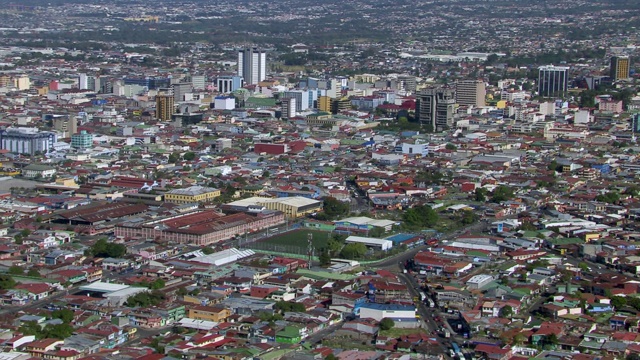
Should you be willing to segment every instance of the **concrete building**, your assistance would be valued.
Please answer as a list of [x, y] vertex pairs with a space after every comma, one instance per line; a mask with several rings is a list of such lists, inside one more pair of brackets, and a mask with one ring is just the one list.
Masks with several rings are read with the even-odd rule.
[[309, 102], [310, 96], [309, 91], [305, 90], [292, 90], [283, 92], [282, 97], [283, 100], [287, 98], [295, 98], [295, 112], [301, 112], [310, 108], [310, 100]]
[[216, 87], [220, 93], [225, 93], [223, 94], [231, 93], [241, 88], [245, 84], [241, 76], [233, 75], [235, 76], [221, 76], [216, 79]]
[[491, 275], [479, 274], [481, 275], [476, 275], [470, 278], [466, 283], [468, 289], [475, 290], [480, 289], [485, 286], [489, 284], [490, 282], [494, 280], [494, 279]]
[[171, 87], [173, 91], [174, 100], [176, 103], [181, 102], [186, 100], [186, 97], [185, 97], [187, 93], [192, 93], [193, 89], [191, 82], [181, 82], [176, 84], [172, 84]]
[[191, 85], [193, 89], [198, 90], [204, 90], [206, 86], [206, 76], [204, 75], [192, 75], [191, 78]]
[[235, 109], [235, 98], [231, 96], [218, 96], [214, 98], [214, 108], [217, 110], [231, 110]]
[[92, 147], [93, 145], [93, 135], [84, 130], [83, 130], [78, 134], [73, 134], [71, 137], [71, 147], [78, 149], [87, 149]]
[[362, 305], [361, 305], [359, 314], [360, 318], [370, 318], [379, 321], [385, 318], [389, 318], [395, 320], [411, 320], [415, 321], [416, 317], [416, 310], [415, 306], [411, 305], [387, 304], [371, 303], [367, 303]]
[[393, 241], [389, 240], [374, 238], [356, 236], [352, 236], [347, 237], [345, 241], [347, 243], [359, 243], [363, 244], [368, 247], [379, 249], [383, 251], [386, 251], [391, 249], [393, 245]]
[[426, 126], [431, 126], [434, 131], [443, 131], [453, 127], [453, 116], [455, 112], [455, 93], [454, 89], [443, 87], [431, 88], [420, 91], [417, 96], [416, 111], [416, 116], [421, 125]]
[[159, 93], [156, 97], [156, 118], [163, 121], [170, 121], [173, 114], [175, 110], [175, 99], [173, 94], [169, 92], [165, 92], [163, 93]]
[[165, 201], [173, 203], [192, 203], [207, 202], [212, 200], [220, 195], [220, 190], [213, 188], [198, 186], [191, 186], [191, 187], [179, 189], [175, 189], [165, 193]]
[[416, 92], [417, 84], [416, 77], [411, 75], [399, 75], [398, 78], [398, 82], [401, 88], [406, 91], [411, 93], [415, 93]]
[[538, 89], [538, 94], [543, 97], [558, 98], [562, 98], [567, 95], [568, 87], [568, 73], [569, 67], [564, 67], [549, 65], [547, 66], [542, 66], [539, 68]]
[[613, 56], [610, 60], [610, 76], [612, 80], [628, 79], [630, 76], [630, 58], [627, 56]]
[[323, 202], [298, 196], [294, 197], [278, 198], [271, 198], [253, 197], [232, 202], [222, 206], [223, 211], [242, 212], [251, 212], [265, 209], [283, 212], [287, 218], [298, 218], [321, 210]]
[[36, 152], [45, 153], [52, 149], [57, 140], [56, 132], [44, 131], [40, 131], [36, 128], [8, 128], [0, 132], [0, 148], [7, 150], [14, 153], [34, 155]]
[[479, 107], [485, 106], [485, 102], [486, 92], [485, 85], [484, 81], [480, 80], [461, 80], [456, 83], [456, 103], [459, 105]]
[[294, 97], [289, 97], [291, 98], [286, 98], [282, 99], [281, 109], [282, 111], [282, 118], [288, 119], [291, 118], [295, 117], [296, 113], [296, 98]]
[[266, 79], [266, 54], [264, 51], [257, 48], [247, 48], [238, 52], [238, 66], [237, 75], [243, 77], [245, 84], [255, 84]]
[[318, 110], [322, 112], [331, 112], [331, 97], [327, 96], [320, 96], [318, 99]]
[[53, 129], [62, 133], [62, 137], [69, 137], [78, 132], [77, 125], [77, 120], [75, 117], [68, 115], [46, 115], [45, 120], [51, 119]]

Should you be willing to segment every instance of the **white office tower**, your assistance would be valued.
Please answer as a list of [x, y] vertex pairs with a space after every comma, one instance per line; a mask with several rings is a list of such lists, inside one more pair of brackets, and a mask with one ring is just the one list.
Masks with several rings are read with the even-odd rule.
[[266, 79], [266, 53], [263, 51], [256, 48], [248, 48], [238, 52], [238, 69], [237, 74], [243, 77], [245, 84], [255, 84]]
[[80, 74], [79, 75], [79, 89], [82, 90], [89, 89], [88, 84], [88, 77], [86, 74], [82, 73]]

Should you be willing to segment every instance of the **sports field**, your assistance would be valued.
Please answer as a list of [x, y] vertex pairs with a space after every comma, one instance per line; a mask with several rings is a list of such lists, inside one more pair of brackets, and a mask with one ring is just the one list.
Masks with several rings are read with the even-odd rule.
[[258, 249], [279, 252], [297, 254], [306, 254], [308, 247], [308, 237], [310, 233], [312, 236], [312, 244], [315, 250], [315, 253], [318, 254], [320, 249], [326, 246], [331, 233], [322, 231], [301, 229], [280, 234], [276, 234], [271, 237], [252, 243], [249, 247], [254, 249]]

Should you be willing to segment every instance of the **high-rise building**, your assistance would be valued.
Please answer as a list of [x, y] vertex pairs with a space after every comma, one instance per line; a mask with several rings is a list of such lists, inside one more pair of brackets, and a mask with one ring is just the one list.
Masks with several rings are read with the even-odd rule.
[[318, 99], [318, 110], [322, 111], [323, 112], [331, 112], [331, 107], [332, 99], [328, 96], [320, 96]]
[[246, 84], [255, 84], [266, 79], [266, 54], [264, 51], [257, 48], [247, 48], [238, 52], [238, 68], [237, 75], [242, 76]]
[[628, 79], [630, 76], [630, 58], [627, 56], [613, 56], [610, 60], [610, 76], [612, 80]]
[[79, 78], [78, 87], [80, 90], [84, 90], [89, 89], [88, 86], [88, 78], [87, 74], [83, 73], [80, 73], [78, 77]]
[[88, 149], [92, 147], [93, 145], [93, 135], [84, 130], [83, 129], [80, 133], [72, 135], [71, 138], [71, 147], [78, 149]]
[[295, 117], [296, 113], [296, 98], [292, 97], [288, 97], [290, 98], [283, 98], [281, 102], [282, 118], [289, 119]]
[[448, 87], [439, 87], [437, 88], [430, 88], [421, 90], [417, 95], [416, 106], [416, 116], [421, 125], [432, 127], [433, 131], [443, 131], [453, 127], [453, 116], [455, 112], [455, 90]]
[[77, 125], [77, 118], [67, 115], [46, 115], [44, 119], [49, 120], [49, 116], [51, 116], [52, 126], [54, 130], [61, 132], [63, 137], [67, 138], [78, 132]]
[[191, 79], [191, 84], [194, 90], [203, 90], [205, 89], [206, 81], [206, 76], [204, 75], [192, 75], [190, 81]]
[[281, 97], [283, 100], [287, 98], [296, 98], [295, 107], [295, 112], [301, 112], [310, 108], [313, 104], [313, 100], [310, 91], [306, 90], [290, 90], [282, 93]]
[[416, 77], [411, 75], [399, 75], [398, 78], [398, 83], [402, 84], [402, 89], [408, 92], [415, 93], [416, 91], [417, 84]]
[[216, 87], [219, 92], [224, 93], [230, 93], [235, 91], [243, 86], [243, 80], [241, 76], [233, 75], [235, 76], [221, 76], [216, 79]]
[[0, 133], [0, 148], [14, 153], [35, 155], [36, 152], [45, 153], [52, 149], [57, 140], [57, 136], [54, 132], [46, 131], [40, 131], [36, 128], [8, 128]]
[[164, 92], [159, 92], [156, 96], [156, 118], [163, 121], [171, 121], [171, 116], [174, 112], [175, 108], [174, 103], [174, 95], [169, 90]]
[[480, 80], [461, 80], [456, 83], [456, 103], [460, 105], [468, 106], [481, 107], [485, 106], [486, 89], [484, 81]]
[[185, 101], [185, 95], [193, 91], [193, 88], [191, 82], [181, 82], [176, 84], [172, 84], [171, 87], [173, 90], [174, 100], [176, 103]]
[[567, 67], [549, 65], [547, 66], [543, 66], [539, 68], [538, 91], [539, 96], [546, 97], [551, 97], [562, 98], [566, 96], [568, 91], [568, 72], [569, 68]]

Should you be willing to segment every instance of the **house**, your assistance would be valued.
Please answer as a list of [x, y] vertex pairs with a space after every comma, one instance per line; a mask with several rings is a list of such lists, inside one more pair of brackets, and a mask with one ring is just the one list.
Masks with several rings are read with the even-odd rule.
[[194, 306], [189, 306], [187, 318], [198, 320], [204, 320], [218, 322], [224, 322], [231, 314], [231, 310], [223, 307], [206, 306], [200, 305]]
[[25, 283], [21, 284], [15, 285], [15, 289], [27, 291], [32, 301], [37, 301], [45, 298], [49, 296], [49, 295], [54, 289], [50, 286], [46, 284], [42, 283]]
[[25, 351], [29, 353], [32, 356], [42, 358], [44, 353], [53, 351], [57, 346], [62, 345], [64, 341], [57, 339], [47, 338], [31, 342], [25, 345]]
[[45, 165], [35, 164], [31, 164], [22, 169], [22, 176], [26, 178], [37, 179], [47, 179], [52, 177], [56, 174], [57, 170], [55, 168]]
[[502, 348], [498, 346], [489, 345], [485, 344], [478, 344], [475, 349], [475, 354], [479, 357], [494, 360], [506, 360], [512, 357], [513, 355], [511, 348], [507, 347]]

